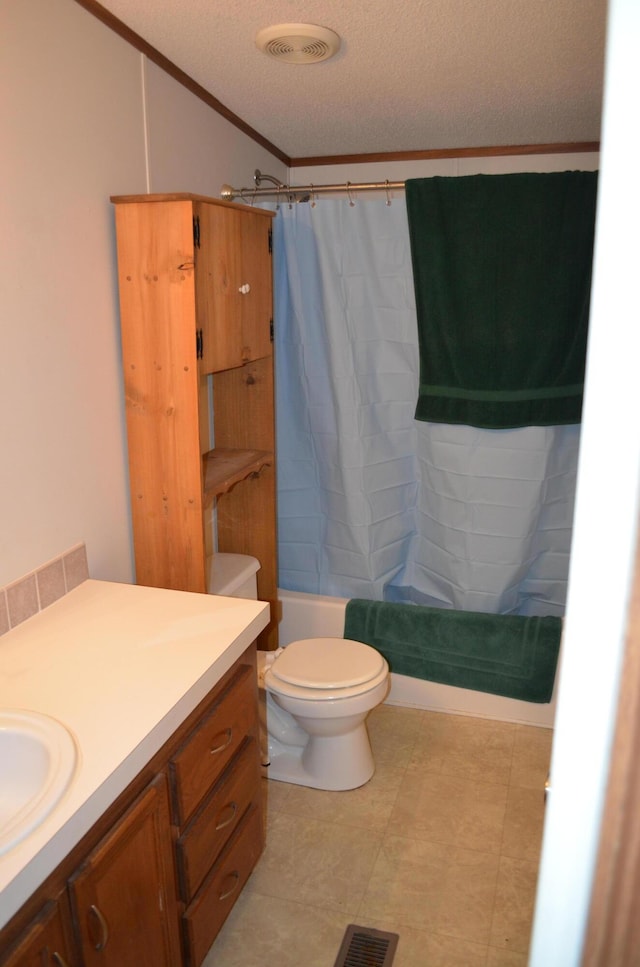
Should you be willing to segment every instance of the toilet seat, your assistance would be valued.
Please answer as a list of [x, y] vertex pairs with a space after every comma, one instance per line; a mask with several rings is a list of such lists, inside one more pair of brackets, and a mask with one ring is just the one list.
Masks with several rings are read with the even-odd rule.
[[265, 673], [265, 686], [275, 693], [312, 701], [326, 701], [347, 698], [363, 694], [378, 686], [388, 675], [388, 665], [382, 655], [369, 645], [348, 639], [336, 638], [311, 638], [293, 642], [286, 647]]
[[380, 673], [384, 666], [384, 659], [380, 653], [370, 646], [354, 640], [339, 638], [326, 637], [305, 639], [293, 642], [286, 647], [271, 666], [271, 670], [277, 679], [289, 684], [310, 688], [344, 688], [358, 685], [369, 681]]

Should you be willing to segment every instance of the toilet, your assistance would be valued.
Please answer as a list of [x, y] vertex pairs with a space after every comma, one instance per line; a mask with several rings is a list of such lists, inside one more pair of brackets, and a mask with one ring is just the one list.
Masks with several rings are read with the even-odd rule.
[[[368, 644], [337, 637], [318, 637], [298, 640], [273, 652], [258, 651], [258, 678], [261, 718], [261, 748], [264, 774], [272, 779], [324, 790], [349, 790], [363, 785], [372, 777], [375, 767], [366, 726], [367, 714], [385, 699], [390, 686], [389, 667], [383, 656]], [[209, 562], [208, 592], [257, 599], [256, 576], [259, 565], [255, 558], [233, 554], [215, 554]]]
[[340, 638], [311, 638], [295, 641], [273, 653], [260, 652], [258, 677], [265, 690], [268, 759], [265, 765], [268, 778], [325, 790], [349, 790], [363, 785], [372, 777], [375, 767], [365, 721], [368, 713], [385, 699], [389, 689], [389, 669], [386, 661], [374, 648], [356, 641]]

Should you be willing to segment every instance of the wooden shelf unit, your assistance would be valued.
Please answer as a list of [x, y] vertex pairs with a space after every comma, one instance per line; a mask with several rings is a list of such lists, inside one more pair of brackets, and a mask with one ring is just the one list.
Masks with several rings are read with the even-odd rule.
[[[207, 591], [207, 555], [211, 550], [250, 555], [259, 560], [258, 597], [271, 605], [271, 622], [259, 638], [259, 648], [274, 649], [278, 642], [277, 562], [271, 229], [272, 213], [195, 194], [114, 196], [131, 499], [137, 583], [202, 593]], [[211, 505], [215, 504], [215, 534], [210, 530]]]

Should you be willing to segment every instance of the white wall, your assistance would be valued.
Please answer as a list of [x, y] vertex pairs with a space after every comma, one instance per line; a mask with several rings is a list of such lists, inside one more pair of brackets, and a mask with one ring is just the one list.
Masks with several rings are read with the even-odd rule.
[[286, 181], [286, 168], [282, 163], [257, 143], [245, 135], [151, 62], [145, 61], [145, 79], [148, 106], [147, 110], [149, 134], [150, 192], [165, 192], [182, 191], [218, 197], [224, 183], [253, 185], [254, 170], [258, 168]]
[[92, 577], [124, 581], [133, 580], [119, 337], [113, 215], [109, 195], [161, 191], [189, 191], [218, 197], [223, 182], [250, 181], [257, 166], [285, 179], [284, 165], [200, 101], [72, 0], [24, 0], [1, 3], [0, 42], [2, 46], [0, 182], [1, 186], [0, 399], [0, 587], [84, 540]]

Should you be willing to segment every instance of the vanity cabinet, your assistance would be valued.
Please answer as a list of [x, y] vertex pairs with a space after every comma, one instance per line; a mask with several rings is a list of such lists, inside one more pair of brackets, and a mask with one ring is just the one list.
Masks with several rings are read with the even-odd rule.
[[119, 293], [136, 578], [138, 584], [200, 592], [208, 590], [207, 559], [213, 551], [247, 554], [259, 559], [258, 597], [271, 605], [270, 623], [258, 640], [262, 649], [276, 648], [279, 611], [277, 596], [275, 450], [271, 230], [273, 213], [195, 195], [115, 196]]
[[0, 933], [0, 967], [154, 967], [199, 967], [264, 848], [259, 747], [256, 654], [255, 643], [241, 656], [74, 850]]

